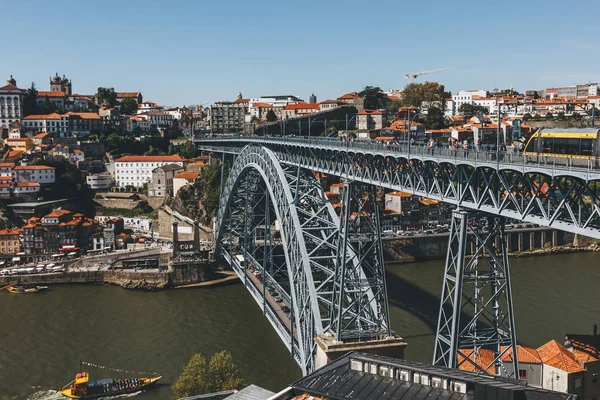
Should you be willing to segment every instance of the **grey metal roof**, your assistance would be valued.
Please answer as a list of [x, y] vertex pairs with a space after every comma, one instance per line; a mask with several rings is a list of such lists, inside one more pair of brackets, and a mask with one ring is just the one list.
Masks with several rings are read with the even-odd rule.
[[[295, 382], [292, 386], [296, 392], [305, 392], [317, 396], [323, 396], [331, 399], [348, 400], [352, 399], [371, 400], [379, 399], [384, 400], [464, 400], [496, 398], [500, 398], [510, 392], [524, 400], [566, 400], [574, 397], [566, 393], [555, 392], [524, 385], [517, 381], [505, 378], [478, 375], [458, 370], [435, 366], [418, 362], [399, 359], [364, 353], [353, 352], [346, 355]], [[467, 383], [467, 393], [460, 393], [411, 382], [350, 369], [350, 359], [396, 368], [422, 373], [432, 377], [439, 377]]]
[[230, 396], [226, 397], [226, 399], [231, 400], [265, 400], [274, 395], [275, 393], [263, 388], [253, 384], [252, 384], [234, 394]]

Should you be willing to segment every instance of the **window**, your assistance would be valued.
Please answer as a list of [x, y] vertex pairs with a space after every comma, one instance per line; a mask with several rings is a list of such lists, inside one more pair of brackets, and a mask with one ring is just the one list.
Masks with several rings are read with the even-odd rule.
[[600, 373], [593, 373], [592, 380], [593, 383], [597, 383], [599, 378]]
[[525, 379], [526, 381], [527, 377], [527, 370], [525, 369], [519, 369], [519, 379]]

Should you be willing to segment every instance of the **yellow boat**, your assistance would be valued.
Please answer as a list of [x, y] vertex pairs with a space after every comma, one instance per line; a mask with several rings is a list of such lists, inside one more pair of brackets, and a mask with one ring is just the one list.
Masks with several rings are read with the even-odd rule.
[[93, 381], [89, 381], [89, 374], [86, 372], [81, 372], [76, 375], [75, 379], [58, 391], [64, 396], [73, 399], [95, 399], [103, 397], [112, 396], [136, 392], [147, 388], [153, 385], [160, 380], [163, 376], [137, 378], [115, 379], [110, 378]]
[[16, 286], [10, 285], [5, 288], [11, 293], [16, 294], [26, 294], [39, 292], [41, 290], [47, 289], [47, 287], [37, 287], [27, 288], [23, 286]]

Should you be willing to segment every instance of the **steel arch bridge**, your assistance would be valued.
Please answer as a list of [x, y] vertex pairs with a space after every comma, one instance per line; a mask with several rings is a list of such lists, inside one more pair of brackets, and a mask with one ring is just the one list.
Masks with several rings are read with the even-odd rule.
[[[372, 239], [357, 244], [352, 242], [348, 234], [344, 235], [339, 220], [316, 178], [310, 171], [280, 163], [272, 151], [262, 146], [247, 146], [241, 149], [232, 166], [221, 196], [216, 223], [216, 238], [217, 248], [243, 281], [305, 374], [314, 369], [316, 349], [315, 337], [327, 332], [335, 334], [339, 340], [367, 339], [390, 335], [382, 255], [373, 253], [381, 247]], [[268, 303], [266, 292], [268, 286], [279, 293], [290, 309], [289, 316], [277, 311]], [[260, 272], [261, 281], [257, 282], [248, 271], [250, 264]], [[280, 226], [280, 238], [275, 238], [271, 229], [275, 220]]]
[[[456, 205], [451, 227], [433, 363], [453, 367], [464, 361], [473, 365], [474, 371], [483, 372], [493, 368], [500, 374], [502, 356], [512, 348], [515, 355], [516, 339], [504, 225], [504, 218], [517, 219], [600, 239], [600, 170], [596, 162], [505, 154], [492, 160], [489, 154], [444, 150], [432, 154], [421, 148], [388, 147], [382, 144], [320, 139], [230, 137], [225, 138], [206, 138], [195, 141], [201, 150], [232, 154], [235, 160], [227, 184], [223, 189], [217, 224], [219, 246], [231, 235], [241, 238], [246, 258], [257, 264], [279, 291], [290, 297], [293, 324], [281, 323], [265, 299], [248, 280], [248, 274], [225, 249], [225, 256], [245, 282], [305, 373], [314, 367], [314, 337], [325, 332], [349, 338], [374, 336], [390, 330], [381, 253], [378, 218], [373, 204], [364, 215], [374, 217], [368, 227], [348, 227], [352, 215], [362, 215], [370, 190], [362, 188], [355, 193], [351, 185], [377, 186], [406, 192]], [[339, 177], [346, 181], [340, 219], [328, 204], [313, 171]], [[283, 257], [273, 250], [274, 239], [264, 230], [263, 251], [256, 252], [260, 241], [248, 237], [255, 227], [268, 226], [269, 217], [269, 200], [281, 225]], [[472, 228], [466, 211], [485, 213], [488, 231]], [[494, 349], [494, 360], [488, 365], [481, 365], [475, 353], [484, 348]], [[365, 258], [360, 243], [352, 235], [366, 232], [370, 234]], [[475, 244], [475, 252], [470, 259], [466, 253], [468, 240]], [[465, 307], [472, 311], [473, 318], [460, 320]], [[282, 287], [280, 276], [285, 276], [290, 287]], [[513, 371], [518, 371], [518, 359], [513, 357]], [[473, 358], [469, 359], [467, 348], [473, 349]], [[350, 307], [368, 303], [370, 307]], [[337, 327], [340, 319], [347, 322]]]

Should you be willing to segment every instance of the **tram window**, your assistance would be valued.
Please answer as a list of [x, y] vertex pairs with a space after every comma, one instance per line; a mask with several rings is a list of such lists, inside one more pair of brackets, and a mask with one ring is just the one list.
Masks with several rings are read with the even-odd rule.
[[553, 144], [554, 140], [550, 138], [546, 138], [548, 139], [542, 139], [542, 145], [541, 152], [546, 153], [552, 153], [556, 151], [553, 151]]
[[537, 147], [537, 138], [532, 138], [528, 143], [526, 148], [525, 151], [530, 152], [535, 152]]
[[586, 155], [591, 156], [592, 154], [592, 139], [582, 139], [581, 142], [581, 155]]
[[566, 140], [566, 148], [565, 150], [566, 154], [574, 155], [578, 155], [579, 153], [579, 149], [580, 139], [576, 139], [570, 138]]

